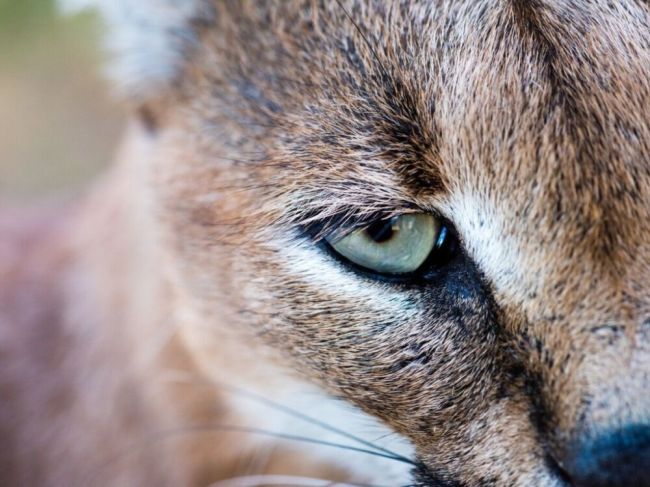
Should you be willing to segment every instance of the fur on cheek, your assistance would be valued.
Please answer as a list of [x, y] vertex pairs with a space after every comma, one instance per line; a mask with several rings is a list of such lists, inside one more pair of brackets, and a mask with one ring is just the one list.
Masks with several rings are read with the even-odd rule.
[[107, 74], [122, 96], [140, 101], [153, 97], [172, 83], [180, 71], [187, 53], [198, 40], [190, 22], [200, 14], [205, 15], [201, 8], [204, 2], [200, 0], [59, 0], [62, 10], [67, 13], [74, 13], [89, 9], [99, 13], [106, 27], [104, 44], [111, 57], [111, 61], [107, 67]]

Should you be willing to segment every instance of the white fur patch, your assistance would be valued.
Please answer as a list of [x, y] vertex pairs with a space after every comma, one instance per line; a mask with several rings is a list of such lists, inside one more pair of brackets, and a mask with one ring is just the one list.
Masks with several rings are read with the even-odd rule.
[[128, 96], [141, 99], [154, 96], [156, 92], [168, 84], [177, 73], [187, 49], [195, 40], [195, 35], [190, 26], [190, 21], [198, 12], [200, 0], [59, 0], [64, 11], [71, 13], [90, 8], [99, 11], [108, 29], [106, 40], [106, 46], [112, 57], [108, 70], [110, 78], [115, 81], [119, 90]]
[[[491, 201], [478, 195], [468, 193], [456, 195], [446, 208], [448, 214], [453, 215], [457, 228], [464, 237], [467, 250], [484, 273], [494, 282], [495, 288], [521, 303], [526, 301], [528, 293], [543, 285], [547, 278], [536, 264], [521, 251], [521, 243], [504, 231], [507, 227], [503, 209], [497, 209]], [[530, 271], [536, 269], [535, 273]]]
[[413, 308], [406, 296], [392, 287], [376, 281], [361, 277], [334, 260], [313, 244], [300, 240], [276, 239], [273, 244], [276, 249], [283, 257], [283, 263], [291, 271], [291, 275], [307, 282], [312, 286], [328, 292], [336, 297], [352, 299], [363, 304], [364, 309], [369, 309], [383, 314], [388, 313], [395, 314], [406, 320], [415, 316], [418, 310]]

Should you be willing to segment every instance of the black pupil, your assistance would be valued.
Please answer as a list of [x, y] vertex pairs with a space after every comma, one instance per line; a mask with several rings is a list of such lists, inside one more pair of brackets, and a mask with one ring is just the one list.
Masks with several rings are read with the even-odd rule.
[[366, 228], [366, 232], [374, 241], [378, 243], [382, 243], [392, 238], [394, 234], [393, 223], [394, 225], [394, 219], [389, 219], [387, 220], [379, 220], [373, 223]]

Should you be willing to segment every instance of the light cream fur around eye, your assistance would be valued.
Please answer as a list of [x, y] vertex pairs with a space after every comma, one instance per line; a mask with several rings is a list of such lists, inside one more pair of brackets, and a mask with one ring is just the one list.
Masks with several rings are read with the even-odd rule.
[[438, 220], [430, 214], [420, 213], [402, 215], [392, 220], [392, 236], [383, 242], [376, 242], [364, 227], [340, 239], [329, 241], [333, 248], [340, 254], [359, 266], [381, 273], [392, 274], [403, 274], [415, 271], [424, 263], [434, 246], [439, 233], [441, 226]]

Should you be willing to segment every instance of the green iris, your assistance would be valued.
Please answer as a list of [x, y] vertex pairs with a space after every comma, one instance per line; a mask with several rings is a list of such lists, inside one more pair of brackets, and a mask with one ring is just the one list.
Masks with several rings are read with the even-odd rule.
[[413, 272], [419, 269], [426, 260], [439, 239], [442, 227], [441, 223], [432, 215], [425, 213], [415, 213], [397, 216], [390, 219], [380, 220], [364, 228], [355, 231], [341, 238], [327, 239], [331, 246], [340, 254], [352, 262], [367, 269], [386, 274], [404, 274]]

